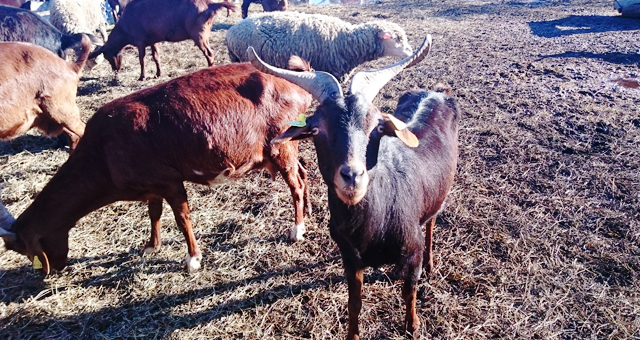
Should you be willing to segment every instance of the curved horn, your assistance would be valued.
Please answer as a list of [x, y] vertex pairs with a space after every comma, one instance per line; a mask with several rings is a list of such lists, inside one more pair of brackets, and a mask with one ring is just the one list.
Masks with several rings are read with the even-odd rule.
[[323, 103], [324, 100], [336, 96], [342, 97], [343, 95], [341, 88], [335, 77], [328, 73], [320, 71], [304, 72], [297, 72], [281, 69], [267, 64], [258, 57], [253, 47], [249, 46], [247, 50], [248, 59], [257, 69], [265, 73], [271, 74], [285, 79], [301, 87], [311, 94], [318, 102]]
[[[15, 220], [5, 207], [3, 203], [0, 200], [0, 237], [12, 239], [16, 237], [15, 233], [9, 231], [9, 229], [12, 225]], [[2, 188], [0, 184], [0, 192]]]
[[432, 43], [432, 39], [431, 35], [427, 35], [419, 49], [411, 56], [389, 66], [376, 70], [362, 71], [355, 74], [352, 79], [350, 89], [351, 94], [358, 92], [364, 95], [368, 102], [371, 103], [380, 90], [396, 75], [401, 72], [404, 68], [408, 68], [413, 66], [423, 60], [429, 53]]

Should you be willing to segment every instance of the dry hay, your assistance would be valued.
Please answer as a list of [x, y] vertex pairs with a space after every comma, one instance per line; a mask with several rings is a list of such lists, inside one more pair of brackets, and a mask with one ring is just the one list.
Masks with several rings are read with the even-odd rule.
[[[385, 111], [392, 111], [400, 94], [408, 88], [432, 88], [438, 81], [452, 85], [463, 111], [458, 171], [447, 209], [438, 219], [435, 234], [435, 270], [430, 280], [421, 282], [418, 308], [423, 320], [422, 339], [640, 339], [640, 166], [640, 92], [607, 80], [620, 78], [633, 79], [640, 75], [640, 20], [618, 18], [610, 1], [380, 1], [364, 6], [299, 6], [297, 10], [330, 14], [357, 23], [377, 19], [394, 20], [405, 27], [415, 47], [426, 33], [434, 35], [434, 52], [420, 65], [404, 72], [384, 88], [376, 101]], [[162, 217], [164, 236], [161, 252], [143, 257], [137, 256], [150, 231], [145, 204], [119, 202], [85, 216], [71, 232], [69, 268], [46, 278], [32, 270], [27, 259], [10, 251], [0, 254], [0, 328], [3, 339], [191, 338], [332, 339], [345, 336], [347, 291], [339, 255], [327, 232], [326, 190], [317, 170], [312, 144], [303, 142], [301, 157], [310, 169], [313, 209], [306, 241], [290, 245], [284, 235], [293, 222], [290, 195], [280, 178], [275, 183], [259, 172], [233, 184], [212, 188], [188, 184], [188, 190], [196, 234], [204, 253], [203, 270], [187, 275], [181, 265], [187, 249], [167, 206]], [[204, 58], [192, 43], [161, 44], [164, 77], [139, 82], [136, 51], [128, 51], [117, 82], [106, 63], [83, 75], [77, 99], [85, 120], [107, 101], [207, 66]], [[67, 150], [56, 148], [56, 140], [33, 134], [0, 144], [2, 199], [14, 215], [23, 211], [67, 157]], [[384, 269], [367, 271], [361, 325], [364, 339], [401, 339], [403, 311], [399, 283]], [[211, 38], [218, 63], [229, 62], [222, 42], [227, 28], [239, 19], [239, 10], [229, 18], [220, 18]], [[365, 64], [365, 68], [380, 67], [391, 59]], [[154, 75], [154, 64], [147, 58], [147, 76]], [[259, 5], [252, 5], [250, 12], [260, 11]]]

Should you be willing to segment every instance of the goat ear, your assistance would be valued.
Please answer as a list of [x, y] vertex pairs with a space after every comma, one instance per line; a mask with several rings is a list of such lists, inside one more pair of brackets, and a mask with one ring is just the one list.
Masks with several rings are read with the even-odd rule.
[[408, 146], [414, 148], [419, 145], [419, 141], [417, 137], [407, 128], [407, 124], [394, 116], [390, 114], [383, 114], [384, 119], [388, 129], [393, 130], [398, 138], [404, 143]]
[[316, 127], [312, 128], [307, 125], [303, 127], [297, 127], [293, 126], [289, 128], [283, 133], [275, 138], [271, 140], [271, 144], [277, 144], [282, 143], [293, 140], [299, 140], [303, 139], [310, 138], [318, 134], [318, 128]]
[[404, 130], [396, 130], [396, 136], [403, 142], [408, 146], [414, 148], [418, 146], [419, 145], [419, 141], [417, 137], [411, 131], [407, 129], [402, 129]]
[[50, 263], [48, 257], [37, 240], [34, 240], [32, 244], [27, 248], [31, 248], [28, 252], [33, 255], [32, 262], [34, 269], [38, 270], [42, 270], [45, 274], [49, 275], [51, 271]]
[[379, 37], [383, 40], [391, 39], [392, 38], [392, 34], [389, 32], [388, 32], [384, 31], [386, 32], [381, 32], [379, 33]]

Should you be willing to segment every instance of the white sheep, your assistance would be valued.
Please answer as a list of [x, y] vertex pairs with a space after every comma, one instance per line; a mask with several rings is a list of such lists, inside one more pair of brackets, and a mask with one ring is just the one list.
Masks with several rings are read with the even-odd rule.
[[412, 55], [412, 47], [408, 44], [405, 31], [397, 24], [385, 21], [376, 21], [355, 25], [331, 16], [293, 12], [270, 12], [252, 16], [241, 21], [229, 29], [225, 38], [231, 62], [248, 61], [246, 53], [248, 47], [253, 46], [260, 57], [267, 63], [280, 68], [286, 68], [290, 56], [296, 55], [309, 62], [315, 70], [328, 72], [338, 79], [347, 80], [349, 72], [362, 63], [386, 56], [404, 57]]
[[104, 16], [105, 0], [50, 0], [50, 21], [52, 25], [59, 29], [62, 33], [67, 34], [84, 33], [93, 35], [97, 30], [101, 34], [103, 41], [107, 41], [106, 26], [106, 21]]

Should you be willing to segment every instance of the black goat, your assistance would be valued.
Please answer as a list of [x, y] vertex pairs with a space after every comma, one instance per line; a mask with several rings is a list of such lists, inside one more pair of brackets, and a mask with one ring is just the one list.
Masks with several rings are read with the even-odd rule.
[[[453, 182], [458, 156], [458, 124], [459, 110], [453, 98], [439, 92], [408, 92], [400, 98], [395, 116], [382, 114], [371, 102], [382, 87], [403, 68], [413, 66], [427, 55], [432, 41], [429, 35], [422, 46], [413, 56], [381, 70], [357, 73], [353, 78], [349, 95], [344, 96], [336, 79], [325, 72], [307, 72], [296, 74], [263, 64], [249, 47], [252, 63], [260, 70], [281, 76], [307, 90], [321, 103], [304, 127], [292, 127], [271, 142], [278, 143], [312, 137], [317, 151], [319, 169], [328, 188], [328, 198], [331, 217], [329, 223], [331, 237], [337, 244], [341, 253], [349, 290], [349, 323], [347, 339], [359, 339], [358, 318], [361, 307], [361, 290], [363, 282], [363, 270], [367, 267], [378, 267], [385, 264], [394, 264], [404, 276], [402, 296], [406, 304], [405, 328], [412, 334], [419, 328], [420, 322], [415, 310], [417, 286], [423, 265], [428, 274], [433, 266], [432, 253], [432, 232], [436, 217]], [[422, 236], [421, 226], [426, 224], [426, 237]], [[399, 138], [382, 138], [384, 135]]]
[[[41, 46], [51, 51], [62, 58], [66, 58], [65, 50], [69, 48], [78, 49], [83, 49], [82, 39], [84, 34], [75, 34], [67, 35], [62, 33], [56, 28], [38, 15], [28, 10], [6, 6], [0, 6], [0, 41], [26, 42]], [[87, 34], [93, 43], [98, 41], [94, 35]]]

